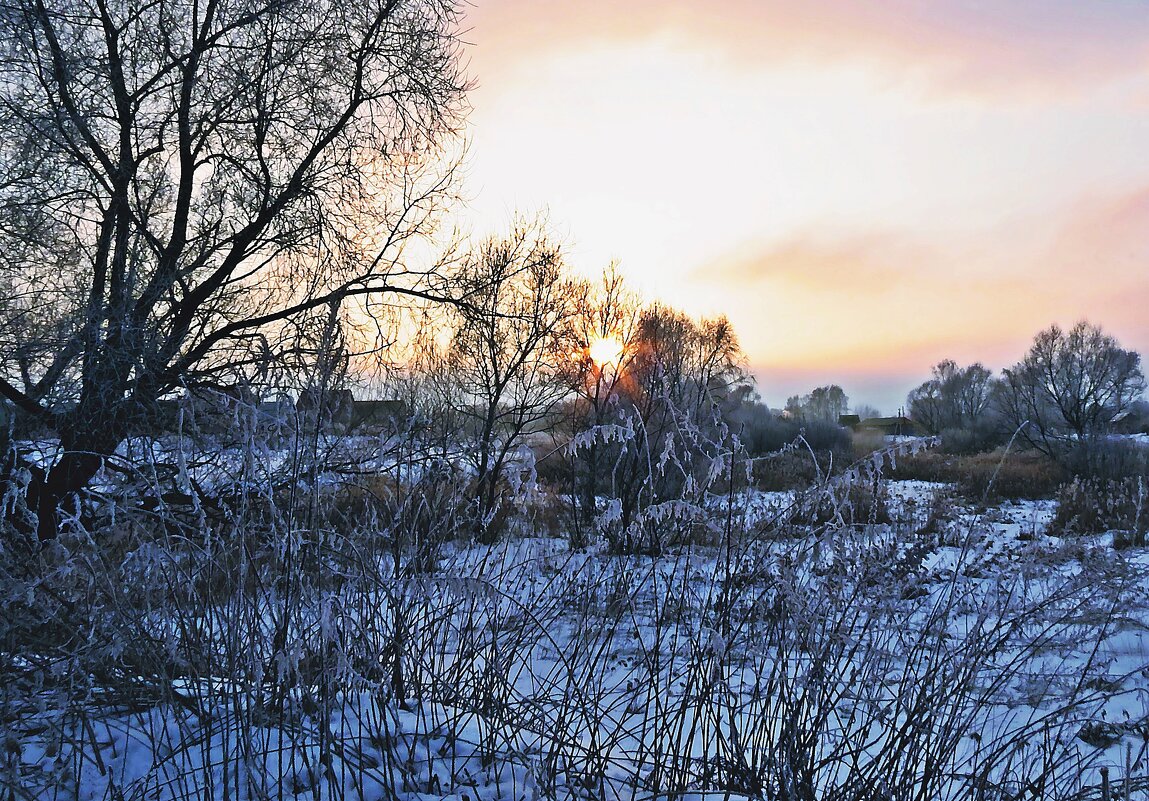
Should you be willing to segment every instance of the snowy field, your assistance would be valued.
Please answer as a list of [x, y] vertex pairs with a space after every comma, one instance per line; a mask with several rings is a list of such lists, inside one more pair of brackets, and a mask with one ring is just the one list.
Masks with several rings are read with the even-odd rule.
[[[495, 547], [443, 545], [433, 570], [416, 572], [393, 549], [387, 532], [353, 541], [333, 534], [320, 542], [289, 534], [235, 552], [206, 534], [198, 542], [176, 533], [181, 547], [137, 545], [122, 561], [122, 581], [91, 630], [117, 633], [106, 675], [56, 675], [41, 686], [6, 687], [7, 777], [19, 799], [477, 799], [723, 797], [779, 799], [946, 798], [1100, 798], [1103, 767], [1116, 791], [1149, 799], [1149, 585], [1145, 550], [1115, 551], [1106, 536], [1066, 539], [1046, 535], [1054, 502], [1031, 501], [978, 510], [956, 501], [946, 487], [922, 482], [883, 482], [888, 513], [881, 522], [800, 521], [809, 495], [752, 493], [713, 499], [717, 541], [676, 545], [657, 555], [615, 555], [600, 546], [572, 552], [565, 540], [521, 535]], [[59, 570], [89, 570], [82, 543], [60, 544]], [[51, 661], [50, 653], [4, 658]]]

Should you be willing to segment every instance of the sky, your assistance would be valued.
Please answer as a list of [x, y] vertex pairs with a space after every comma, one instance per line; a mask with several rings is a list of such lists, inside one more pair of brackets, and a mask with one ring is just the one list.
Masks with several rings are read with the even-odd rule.
[[568, 247], [568, 260], [579, 273], [594, 277], [614, 259], [635, 289], [695, 315], [728, 315], [738, 333], [763, 398], [773, 405], [825, 383], [840, 383], [853, 400], [892, 414], [939, 360], [980, 361], [995, 371], [1020, 360], [1037, 330], [1087, 318], [1149, 357], [1149, 3], [1144, 0], [802, 0], [580, 0], [471, 0], [462, 34], [473, 80], [466, 186], [476, 228], [497, 232], [517, 213], [544, 212]]

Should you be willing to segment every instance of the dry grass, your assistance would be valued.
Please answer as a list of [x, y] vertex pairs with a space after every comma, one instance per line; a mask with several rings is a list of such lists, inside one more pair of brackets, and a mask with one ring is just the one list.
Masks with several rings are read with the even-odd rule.
[[1144, 545], [1149, 527], [1149, 500], [1145, 481], [1139, 475], [1119, 480], [1105, 479], [1077, 479], [1063, 486], [1057, 495], [1057, 511], [1048, 528], [1049, 533], [1064, 535], [1088, 535], [1114, 531], [1114, 546], [1120, 548]]
[[[612, 543], [600, 529], [592, 548], [573, 553], [564, 541], [514, 538], [492, 548], [443, 548], [458, 526], [464, 483], [430, 470], [406, 484], [379, 475], [299, 493], [304, 510], [289, 517], [265, 513], [275, 492], [249, 489], [265, 503], [241, 502], [215, 526], [172, 528], [130, 525], [140, 510], [125, 509], [37, 554], [0, 550], [4, 616], [0, 624], [0, 723], [12, 753], [51, 746], [56, 773], [34, 775], [12, 759], [1, 776], [17, 798], [76, 797], [86, 781], [106, 783], [108, 798], [371, 797], [493, 793], [501, 797], [624, 799], [714, 794], [793, 799], [990, 798], [1004, 776], [1025, 778], [1049, 798], [1070, 798], [1080, 787], [1078, 764], [1066, 770], [1092, 657], [1074, 665], [1074, 682], [1039, 700], [1046, 704], [1019, 735], [993, 730], [994, 711], [1051, 647], [1081, 640], [1084, 613], [1099, 621], [1090, 634], [1104, 638], [1110, 609], [1098, 607], [1093, 586], [1004, 580], [980, 585], [956, 570], [923, 589], [913, 523], [890, 524], [879, 474], [855, 469], [823, 481], [808, 499], [812, 518], [792, 524], [795, 539], [758, 537], [738, 524], [739, 509], [716, 513], [687, 498], [645, 506], [627, 536], [649, 533], [651, 542]], [[142, 779], [103, 769], [109, 729], [117, 727], [151, 760]], [[556, 496], [539, 495], [534, 528], [562, 525]], [[977, 752], [964, 747], [971, 731], [982, 733]]]
[[[68, 770], [56, 777], [67, 798], [72, 781], [99, 773], [88, 761], [104, 751], [104, 728], [124, 725], [135, 742], [153, 741], [155, 766], [148, 782], [117, 785], [114, 772], [107, 778], [116, 793], [191, 799], [227, 791], [236, 796], [253, 780], [267, 793], [356, 799], [353, 781], [372, 781], [392, 797], [418, 792], [471, 792], [476, 783], [516, 797], [527, 791], [522, 767], [528, 764], [541, 797], [629, 798], [703, 792], [755, 797], [868, 799], [894, 785], [915, 798], [955, 797], [951, 775], [975, 770], [958, 756], [971, 731], [984, 733], [969, 798], [986, 796], [1004, 771], [1037, 783], [1048, 798], [1068, 797], [1077, 787], [1057, 770], [1076, 731], [1053, 699], [1050, 715], [1033, 721], [1023, 763], [1014, 737], [996, 739], [987, 718], [999, 697], [1049, 643], [1061, 642], [1093, 593], [1069, 587], [1033, 598], [996, 590], [983, 598], [972, 631], [968, 617], [976, 587], [957, 578], [934, 588], [928, 603], [892, 602], [886, 576], [899, 565], [894, 539], [877, 541], [845, 526], [808, 541], [724, 543], [696, 555], [683, 548], [659, 556], [578, 557], [540, 547], [526, 552], [512, 542], [477, 561], [439, 565], [430, 575], [407, 571], [413, 552], [397, 566], [372, 548], [371, 532], [330, 532], [304, 557], [298, 537], [284, 530], [274, 538], [283, 555], [276, 577], [243, 557], [242, 536], [166, 542], [147, 557], [130, 549], [123, 565], [104, 561], [94, 541], [71, 540], [61, 561], [36, 565], [32, 606], [18, 611], [24, 622], [34, 610], [66, 636], [47, 641], [29, 629], [5, 631], [7, 646], [37, 657], [36, 664], [5, 663], [7, 686], [48, 688], [55, 716], [46, 731], [20, 733], [22, 744], [52, 739]], [[237, 583], [226, 601], [208, 601], [173, 592], [192, 573], [225, 564], [259, 575]], [[163, 732], [149, 724], [156, 709], [182, 709]], [[222, 787], [193, 769], [200, 759], [213, 758]], [[377, 711], [359, 715], [363, 694], [379, 699]], [[267, 739], [270, 728], [289, 734], [281, 747]], [[857, 759], [857, 737], [866, 739], [865, 759]], [[285, 748], [279, 763], [263, 751]], [[114, 646], [135, 631], [129, 649]], [[235, 745], [218, 746], [225, 731]], [[299, 772], [309, 758], [318, 769]]]
[[1032, 451], [1007, 451], [999, 449], [992, 452], [967, 456], [950, 455], [935, 450], [925, 451], [899, 460], [889, 476], [895, 479], [911, 479], [954, 484], [962, 495], [974, 502], [996, 503], [1002, 500], [1053, 498], [1060, 486], [1069, 478], [1066, 470], [1042, 454]]

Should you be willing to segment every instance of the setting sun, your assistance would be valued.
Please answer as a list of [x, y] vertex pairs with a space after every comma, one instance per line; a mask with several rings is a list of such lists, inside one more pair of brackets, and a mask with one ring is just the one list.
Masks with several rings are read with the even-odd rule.
[[590, 276], [615, 259], [636, 291], [695, 315], [726, 314], [737, 331], [764, 398], [773, 403], [847, 375], [859, 399], [893, 410], [937, 359], [955, 357], [1006, 367], [1031, 333], [1052, 320], [1098, 319], [1133, 347], [1149, 348], [1144, 269], [1149, 248], [1149, 164], [1143, 144], [1149, 132], [1149, 17], [1140, 3], [1049, 3], [1038, 20], [1027, 3], [909, 2], [729, 0], [707, 6], [682, 0], [566, 3], [481, 0], [468, 9], [471, 64], [481, 79], [472, 101], [474, 210], [486, 229], [498, 226], [508, 210], [543, 208], [571, 234], [570, 263]]
[[616, 337], [601, 337], [591, 342], [588, 348], [588, 354], [593, 363], [600, 367], [618, 364], [624, 352], [623, 343]]

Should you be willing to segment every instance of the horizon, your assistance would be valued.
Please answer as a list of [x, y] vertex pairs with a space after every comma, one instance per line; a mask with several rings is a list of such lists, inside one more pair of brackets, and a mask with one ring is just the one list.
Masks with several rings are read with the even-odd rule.
[[499, 231], [513, 214], [545, 211], [569, 247], [569, 261], [580, 274], [596, 275], [613, 259], [636, 290], [697, 316], [727, 315], [741, 340], [761, 395], [772, 407], [827, 382], [843, 385], [853, 404], [870, 404], [891, 415], [938, 361], [981, 362], [996, 373], [1021, 359], [1038, 330], [1087, 318], [1139, 353], [1149, 349], [1149, 323], [1140, 312], [1149, 298], [1149, 159], [1149, 17], [1136, 2], [1041, 4], [1017, 0], [976, 8], [950, 0], [925, 6], [906, 0], [864, 7], [841, 0], [820, 0], [799, 8], [776, 1], [727, 0], [704, 11], [684, 2], [541, 4], [513, 0], [492, 0], [469, 7], [463, 26], [472, 90], [466, 187], [476, 228]]

